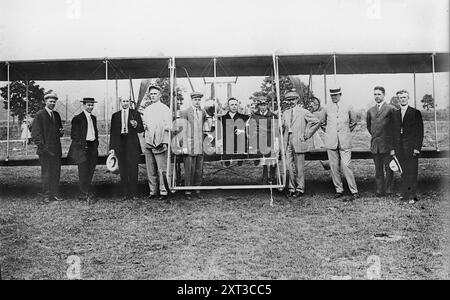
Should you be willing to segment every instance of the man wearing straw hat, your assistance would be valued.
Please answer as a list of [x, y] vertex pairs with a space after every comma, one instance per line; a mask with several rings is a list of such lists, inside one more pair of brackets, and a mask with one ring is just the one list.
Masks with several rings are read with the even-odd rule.
[[58, 98], [55, 93], [51, 93], [44, 96], [45, 107], [37, 113], [34, 119], [32, 127], [32, 139], [37, 146], [37, 154], [38, 154], [41, 167], [41, 175], [43, 198], [43, 203], [48, 203], [51, 201], [62, 201], [62, 199], [57, 196], [60, 177], [61, 161], [61, 157], [62, 153], [60, 139], [64, 133], [60, 116], [58, 112], [54, 111]]
[[78, 165], [78, 171], [80, 187], [80, 194], [79, 199], [89, 203], [93, 200], [93, 196], [91, 184], [94, 172], [96, 167], [98, 154], [98, 135], [97, 122], [96, 118], [92, 113], [95, 103], [97, 103], [94, 98], [83, 98], [82, 102], [83, 106], [83, 111], [72, 119], [71, 134], [71, 138], [72, 142], [68, 154], [68, 159]]
[[130, 108], [130, 99], [120, 97], [121, 110], [118, 111], [113, 114], [111, 119], [110, 140], [110, 149], [109, 153], [117, 156], [123, 196], [122, 200], [130, 199], [137, 200], [138, 171], [139, 159], [142, 152], [138, 134], [144, 131], [143, 123], [139, 112]]
[[359, 199], [359, 194], [353, 172], [350, 168], [351, 158], [351, 152], [352, 132], [357, 125], [355, 113], [350, 105], [341, 100], [342, 93], [340, 87], [334, 87], [329, 90], [332, 102], [328, 103], [324, 110], [323, 121], [325, 126], [325, 146], [329, 159], [332, 179], [336, 191], [335, 198], [339, 198], [343, 196], [344, 190], [340, 172], [340, 166], [345, 177], [352, 196], [349, 200]]

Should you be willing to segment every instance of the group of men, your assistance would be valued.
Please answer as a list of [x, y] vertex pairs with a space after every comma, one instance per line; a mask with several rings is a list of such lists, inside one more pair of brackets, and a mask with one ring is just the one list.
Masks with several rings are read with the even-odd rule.
[[[293, 105], [282, 113], [282, 119], [278, 120], [277, 114], [269, 111], [267, 97], [258, 97], [257, 110], [249, 116], [238, 113], [238, 99], [228, 98], [228, 112], [218, 117], [216, 138], [211, 134], [212, 130], [206, 111], [200, 105], [203, 94], [196, 92], [191, 93], [191, 105], [177, 115], [174, 123], [170, 109], [161, 102], [161, 87], [151, 84], [147, 91], [149, 103], [142, 111], [132, 110], [129, 99], [120, 98], [121, 109], [113, 114], [111, 120], [109, 154], [117, 156], [122, 190], [124, 199], [137, 199], [138, 169], [140, 155], [144, 152], [146, 164], [150, 198], [166, 199], [169, 195], [167, 171], [169, 142], [176, 157], [181, 157], [184, 165], [184, 185], [191, 189], [184, 191], [187, 197], [201, 192], [195, 188], [202, 184], [204, 154], [213, 149], [221, 149], [223, 155], [254, 151], [262, 157], [278, 157], [279, 148], [284, 147], [288, 176], [288, 197], [301, 197], [305, 192], [305, 154], [313, 148], [312, 138], [321, 127], [325, 132], [323, 145], [327, 150], [332, 180], [336, 191], [335, 197], [340, 199], [344, 194], [341, 169], [351, 193], [351, 201], [360, 197], [351, 165], [352, 133], [358, 123], [351, 105], [341, 99], [342, 93], [340, 87], [330, 89], [331, 102], [318, 112], [313, 113], [303, 107], [298, 94], [292, 90], [284, 95], [286, 100]], [[377, 85], [374, 89], [375, 105], [368, 110], [366, 118], [367, 128], [371, 136], [371, 150], [375, 164], [376, 194], [380, 196], [393, 193], [393, 173], [389, 165], [393, 158], [397, 156], [402, 175], [401, 199], [417, 201], [416, 189], [417, 185], [418, 161], [423, 139], [423, 124], [421, 113], [408, 105], [409, 95], [404, 89], [397, 93], [401, 107], [397, 109], [385, 101], [385, 89]], [[60, 140], [64, 132], [60, 116], [54, 109], [58, 97], [53, 93], [45, 96], [45, 108], [37, 113], [32, 126], [32, 137], [36, 145], [41, 165], [44, 202], [62, 199], [57, 195], [62, 154]], [[94, 199], [91, 184], [98, 157], [98, 136], [97, 121], [92, 111], [96, 102], [94, 98], [83, 98], [83, 112], [73, 118], [71, 136], [72, 141], [67, 158], [77, 165], [80, 183], [80, 198], [89, 202]], [[263, 183], [272, 183], [275, 177], [275, 165], [263, 166]], [[284, 145], [280, 145], [277, 128], [281, 123]], [[144, 142], [141, 146], [139, 133], [144, 133]], [[249, 124], [256, 124], [252, 135]], [[270, 150], [263, 151], [264, 146]]]

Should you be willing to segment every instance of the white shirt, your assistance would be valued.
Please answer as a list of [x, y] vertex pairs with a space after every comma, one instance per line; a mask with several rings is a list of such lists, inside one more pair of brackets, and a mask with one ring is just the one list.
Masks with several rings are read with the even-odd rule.
[[121, 134], [127, 134], [128, 132], [128, 124], [129, 112], [129, 108], [125, 109], [122, 109], [121, 112]]
[[145, 108], [144, 113], [142, 118], [143, 122], [146, 127], [145, 136], [145, 141], [148, 146], [153, 147], [157, 147], [163, 143], [169, 144], [169, 131], [171, 127], [172, 119], [172, 115], [168, 106], [164, 104], [160, 101], [159, 101], [152, 104]]
[[233, 118], [234, 118], [234, 117], [236, 113], [229, 112], [230, 117]]
[[91, 114], [85, 110], [83, 110], [84, 113], [87, 119], [87, 124], [88, 124], [87, 128], [86, 141], [94, 141], [95, 139], [95, 132], [92, 119]]
[[406, 106], [402, 106], [400, 107], [401, 111], [401, 113], [402, 123], [403, 121], [406, 111], [407, 110], [409, 105], [404, 105]]
[[194, 112], [194, 116], [196, 119], [200, 119], [202, 115], [201, 112], [201, 110], [200, 109], [193, 106], [192, 107]]

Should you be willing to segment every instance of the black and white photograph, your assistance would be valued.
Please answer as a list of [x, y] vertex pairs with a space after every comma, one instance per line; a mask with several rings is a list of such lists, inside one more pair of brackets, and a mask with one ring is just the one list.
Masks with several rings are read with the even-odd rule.
[[143, 0], [0, 0], [0, 280], [161, 280], [173, 284], [164, 294], [175, 296], [280, 295], [279, 282], [298, 280], [450, 280], [450, 180], [449, 0], [276, 0], [188, 0], [147, 1]]

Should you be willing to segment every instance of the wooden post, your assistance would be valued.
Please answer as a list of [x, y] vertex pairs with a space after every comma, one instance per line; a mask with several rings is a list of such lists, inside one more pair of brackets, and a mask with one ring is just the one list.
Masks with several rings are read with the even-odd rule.
[[9, 153], [10, 129], [10, 85], [10, 66], [9, 62], [6, 62], [7, 70], [7, 83], [8, 81], [7, 88], [8, 86], [7, 91], [8, 95], [7, 96], [7, 148], [6, 159], [4, 160], [8, 161], [9, 159]]
[[435, 140], [436, 150], [439, 151], [438, 137], [437, 134], [437, 114], [436, 107], [435, 88], [435, 53], [433, 53], [432, 56], [432, 92], [434, 111], [434, 116], [435, 134]]
[[107, 154], [109, 150], [109, 138], [108, 111], [109, 92], [108, 89], [108, 58], [105, 58], [105, 78], [106, 92], [106, 96], [104, 108], [104, 115], [105, 113], [104, 119], [105, 123], [105, 127], [107, 142], [106, 141], [107, 145]]
[[284, 145], [282, 128], [282, 124], [281, 119], [282, 121], [281, 106], [281, 95], [279, 77], [278, 62], [278, 58], [274, 53], [273, 55], [273, 62], [275, 79], [276, 89], [277, 98], [278, 110], [278, 123], [280, 136], [281, 146], [280, 148], [281, 150], [282, 165], [284, 172], [282, 180], [282, 185], [284, 186], [286, 182], [286, 172], [287, 174], [286, 165], [285, 150]]

